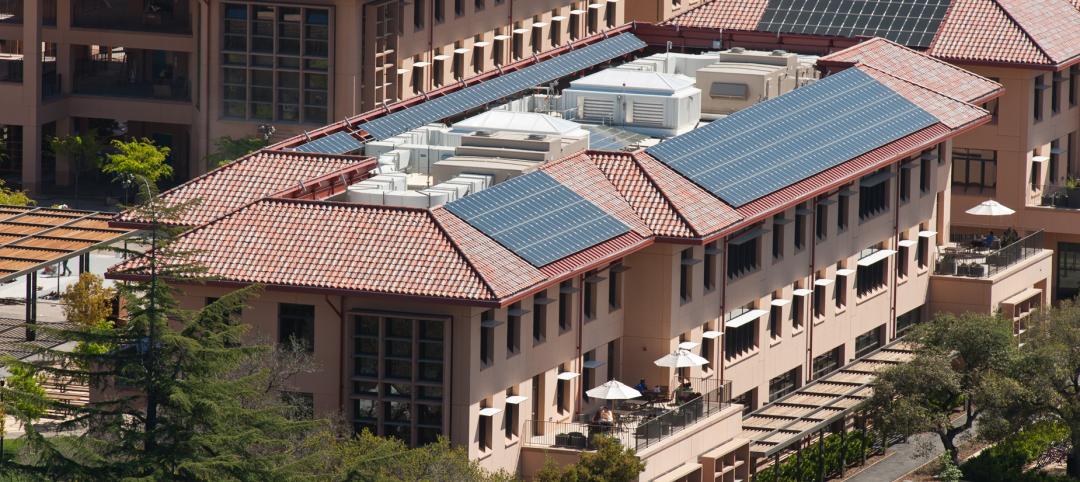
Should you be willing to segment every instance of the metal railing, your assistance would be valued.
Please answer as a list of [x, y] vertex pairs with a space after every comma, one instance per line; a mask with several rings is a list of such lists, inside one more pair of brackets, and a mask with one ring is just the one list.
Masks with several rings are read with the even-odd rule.
[[1065, 185], [1046, 185], [1043, 190], [1043, 194], [1039, 205], [1045, 207], [1051, 207], [1063, 209], [1080, 209], [1080, 187], [1069, 187]]
[[575, 422], [530, 421], [526, 423], [525, 445], [565, 448], [579, 450], [590, 450], [595, 448], [595, 439], [599, 436], [608, 436], [617, 440], [624, 446], [638, 451], [657, 444], [702, 420], [730, 407], [724, 396], [724, 382], [718, 382], [719, 387], [696, 397], [671, 409], [664, 410], [654, 415], [646, 415], [642, 420], [630, 423], [619, 423], [615, 425]]
[[939, 255], [935, 269], [935, 274], [979, 278], [989, 277], [1005, 270], [1021, 261], [1039, 253], [1044, 249], [1045, 243], [1044, 231], [1040, 230], [999, 249], [990, 251], [982, 251], [970, 248], [955, 248], [945, 251]]
[[84, 28], [188, 34], [192, 32], [192, 19], [188, 0], [181, 0], [166, 2], [158, 0], [111, 0], [107, 2], [100, 0], [73, 0], [72, 5], [72, 13], [71, 22], [73, 27]]

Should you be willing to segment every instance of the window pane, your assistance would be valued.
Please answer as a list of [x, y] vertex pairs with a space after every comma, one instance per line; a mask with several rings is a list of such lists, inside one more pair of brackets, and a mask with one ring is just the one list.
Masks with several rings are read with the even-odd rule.
[[412, 365], [410, 361], [394, 360], [384, 360], [385, 370], [384, 376], [392, 378], [408, 379], [412, 379]]
[[376, 400], [353, 400], [354, 416], [359, 419], [367, 419], [374, 420], [376, 417]]
[[412, 319], [388, 318], [385, 323], [386, 337], [412, 338]]

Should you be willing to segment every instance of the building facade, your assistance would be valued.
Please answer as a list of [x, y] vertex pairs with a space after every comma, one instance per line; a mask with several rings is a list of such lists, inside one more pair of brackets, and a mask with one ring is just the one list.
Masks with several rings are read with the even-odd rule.
[[[265, 135], [272, 125], [275, 139], [287, 138], [341, 119], [431, 91], [623, 24], [625, 8], [620, 0], [598, 2], [485, 0], [422, 0], [414, 2], [376, 2], [315, 0], [294, 2], [162, 0], [8, 0], [0, 3], [0, 56], [4, 63], [0, 86], [7, 108], [0, 110], [0, 133], [5, 151], [0, 167], [5, 180], [34, 191], [72, 184], [72, 162], [56, 158], [45, 146], [49, 138], [96, 129], [105, 137], [145, 137], [172, 149], [170, 161], [176, 172], [173, 185], [207, 171], [206, 156], [215, 151], [218, 138]], [[93, 168], [84, 167], [87, 176], [94, 176]]]
[[[343, 413], [357, 428], [421, 445], [444, 435], [487, 468], [516, 471], [530, 478], [549, 456], [564, 464], [578, 458], [589, 415], [606, 402], [585, 393], [608, 379], [672, 389], [687, 379], [699, 397], [672, 410], [682, 420], [651, 432], [662, 421], [644, 421], [619, 436], [647, 462], [643, 480], [714, 480], [719, 473], [743, 474], [771, 449], [800, 434], [759, 428], [753, 415], [780, 408], [799, 387], [825, 382], [858, 388], [860, 381], [833, 380], [837, 369], [885, 349], [911, 326], [939, 311], [992, 311], [1000, 306], [1044, 306], [1050, 289], [1050, 252], [1036, 248], [980, 277], [938, 273], [939, 254], [950, 238], [953, 139], [991, 121], [992, 114], [976, 105], [999, 97], [1001, 85], [886, 41], [879, 40], [836, 54], [825, 79], [749, 108], [737, 115], [637, 152], [589, 151], [543, 164], [536, 170], [440, 207], [421, 209], [341, 202], [339, 179], [355, 179], [373, 168], [374, 160], [358, 156], [290, 152], [313, 141], [299, 135], [163, 194], [170, 201], [205, 198], [198, 212], [178, 222], [194, 227], [178, 243], [198, 251], [214, 282], [183, 285], [182, 306], [195, 309], [235, 287], [258, 283], [268, 288], [239, 315], [253, 339], [302, 342], [322, 367], [319, 375], [294, 381], [294, 390], [308, 395], [316, 414]], [[682, 349], [691, 350], [709, 362], [693, 368], [664, 368], [653, 361]], [[314, 142], [353, 127], [337, 123], [318, 132]], [[779, 143], [751, 137], [768, 129], [754, 122], [771, 123]], [[858, 89], [876, 102], [866, 106], [843, 96]], [[137, 277], [127, 265], [112, 270], [113, 279]], [[775, 423], [803, 423], [786, 415], [768, 416]], [[706, 174], [719, 169], [747, 169], [714, 178]], [[961, 299], [934, 300], [937, 290]], [[138, 225], [139, 220], [120, 217], [118, 225]]]

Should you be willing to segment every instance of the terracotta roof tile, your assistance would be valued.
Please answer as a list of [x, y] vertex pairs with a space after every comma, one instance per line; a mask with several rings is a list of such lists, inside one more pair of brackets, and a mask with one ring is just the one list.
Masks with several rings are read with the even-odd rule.
[[751, 31], [755, 30], [768, 4], [768, 0], [717, 0], [706, 2], [662, 23], [668, 25], [677, 25], [683, 27], [696, 27]]
[[820, 58], [819, 64], [827, 66], [839, 65], [843, 66], [858, 65], [868, 66], [946, 96], [966, 102], [976, 102], [1001, 93], [1003, 87], [998, 83], [923, 53], [919, 52], [882, 38], [875, 38]]
[[609, 181], [605, 175], [594, 163], [590, 161], [587, 154], [581, 153], [562, 159], [544, 164], [540, 169], [548, 174], [557, 181], [619, 220], [626, 224], [640, 235], [645, 236], [651, 236], [652, 232], [648, 225], [638, 215], [615, 187]]
[[681, 216], [699, 236], [707, 236], [735, 223], [741, 218], [735, 209], [649, 155], [642, 152], [634, 156], [639, 165], [672, 204]]
[[629, 254], [652, 243], [652, 240], [631, 231], [579, 252], [544, 266], [540, 270], [551, 279], [568, 274], [578, 272], [604, 261], [608, 261], [620, 258]]
[[1070, 61], [1080, 54], [1080, 11], [1067, 0], [954, 0], [929, 50], [931, 54], [948, 60], [961, 61], [1055, 65]]
[[937, 118], [940, 122], [953, 129], [961, 127], [989, 115], [987, 111], [967, 103], [951, 98], [919, 85], [892, 75], [882, 70], [867, 66], [859, 66], [858, 68], [895, 92], [899, 94]]
[[[300, 200], [264, 199], [184, 234], [177, 241], [177, 249], [197, 251], [193, 260], [205, 267], [209, 276], [231, 281], [312, 288], [351, 290], [377, 293], [474, 300], [493, 300], [495, 295], [427, 210], [419, 210]], [[114, 268], [113, 273], [137, 268], [141, 260], [135, 260]]]
[[[274, 195], [295, 188], [314, 179], [339, 173], [370, 170], [375, 162], [369, 158], [360, 157], [261, 150], [220, 167], [170, 190], [162, 192], [162, 198], [175, 206], [196, 199], [200, 202], [197, 207], [186, 212], [174, 224], [194, 226], [203, 224], [261, 198]], [[119, 214], [116, 220], [123, 222], [139, 222], [129, 212]]]
[[659, 236], [684, 237], [693, 237], [695, 233], [653, 182], [649, 179], [630, 153], [616, 152], [589, 152], [588, 158], [602, 171], [609, 181], [643, 221]]
[[432, 210], [432, 215], [469, 262], [487, 284], [497, 297], [504, 297], [517, 292], [524, 288], [545, 281], [544, 276], [533, 266], [445, 209], [440, 207]]

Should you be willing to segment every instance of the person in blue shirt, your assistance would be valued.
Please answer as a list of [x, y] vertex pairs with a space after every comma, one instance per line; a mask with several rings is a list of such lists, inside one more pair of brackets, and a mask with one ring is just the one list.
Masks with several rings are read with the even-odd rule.
[[648, 385], [646, 383], [644, 378], [642, 378], [639, 382], [634, 388], [640, 392], [640, 393], [644, 394], [646, 393], [648, 389]]
[[984, 245], [988, 248], [993, 248], [996, 238], [993, 233], [994, 232], [989, 232], [986, 236], [984, 240]]

